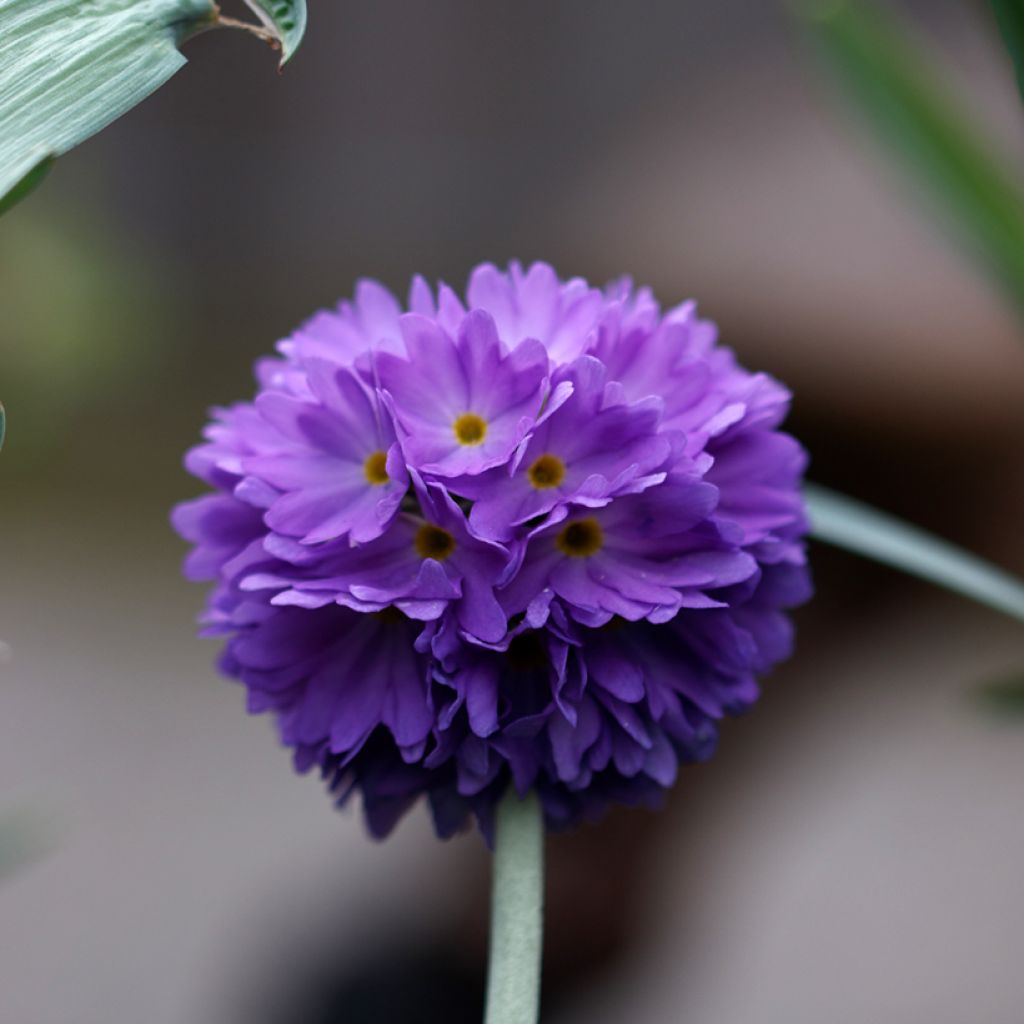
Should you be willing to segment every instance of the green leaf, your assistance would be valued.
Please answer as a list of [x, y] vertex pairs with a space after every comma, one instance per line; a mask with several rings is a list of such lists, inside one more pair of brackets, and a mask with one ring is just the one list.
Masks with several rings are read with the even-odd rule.
[[1014, 62], [1019, 90], [1024, 98], [1024, 0], [991, 0], [994, 12], [1006, 45]]
[[976, 696], [986, 710], [999, 717], [1024, 719], [1024, 671], [1016, 674], [987, 683], [977, 689]]
[[2, 402], [0, 402], [0, 449], [2, 449], [5, 437], [6, 429], [6, 416], [4, 407]]
[[272, 34], [280, 46], [282, 55], [281, 64], [287, 63], [300, 45], [306, 28], [307, 14], [305, 0], [244, 0]]
[[53, 156], [44, 159], [33, 168], [5, 195], [0, 196], [0, 216], [26, 196], [46, 177], [54, 162]]
[[811, 535], [820, 540], [919, 577], [1024, 621], [1024, 582], [1004, 571], [926, 532], [860, 502], [810, 483], [804, 488], [811, 521]]
[[840, 1], [813, 5], [804, 13], [817, 47], [855, 104], [916, 179], [929, 188], [940, 209], [948, 213], [964, 239], [1024, 309], [1024, 194], [1017, 183], [1019, 175], [1008, 171], [987, 141], [978, 134], [970, 117], [943, 88], [944, 76], [907, 37], [896, 22], [871, 4]]
[[33, 0], [0, 0], [0, 201], [9, 206], [38, 182], [50, 161], [109, 124], [168, 80], [186, 61], [176, 47], [189, 33], [215, 24], [217, 9], [212, 0]]

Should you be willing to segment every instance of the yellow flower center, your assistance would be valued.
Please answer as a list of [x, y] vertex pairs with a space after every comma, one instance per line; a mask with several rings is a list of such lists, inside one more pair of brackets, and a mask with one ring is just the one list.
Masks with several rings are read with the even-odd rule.
[[594, 517], [589, 518], [573, 521], [566, 525], [557, 536], [556, 543], [557, 547], [567, 556], [579, 558], [588, 557], [599, 551], [603, 545], [603, 532], [600, 525]]
[[561, 459], [549, 453], [545, 453], [535, 460], [529, 468], [527, 474], [531, 485], [538, 490], [556, 487], [562, 482], [565, 476], [565, 466]]
[[461, 445], [468, 446], [474, 446], [482, 443], [486, 435], [487, 425], [484, 419], [475, 413], [468, 412], [459, 416], [453, 423], [453, 431], [456, 438]]
[[386, 468], [386, 452], [378, 450], [369, 455], [364, 462], [364, 473], [367, 480], [370, 484], [378, 485], [386, 483], [389, 479]]
[[431, 558], [442, 562], [451, 555], [455, 548], [455, 540], [449, 532], [433, 524], [426, 523], [420, 527], [415, 537], [415, 549], [421, 558]]

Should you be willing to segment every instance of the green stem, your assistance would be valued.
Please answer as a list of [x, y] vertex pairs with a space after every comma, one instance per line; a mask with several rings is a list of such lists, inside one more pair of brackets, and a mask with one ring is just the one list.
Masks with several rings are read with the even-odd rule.
[[533, 794], [521, 801], [511, 787], [497, 809], [492, 898], [491, 941], [486, 1004], [485, 1024], [535, 1024], [538, 1020], [542, 939], [544, 828], [540, 803]]

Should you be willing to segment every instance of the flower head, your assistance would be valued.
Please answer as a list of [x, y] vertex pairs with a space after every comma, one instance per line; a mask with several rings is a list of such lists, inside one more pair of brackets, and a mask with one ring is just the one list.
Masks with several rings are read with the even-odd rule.
[[464, 302], [443, 284], [435, 292], [416, 278], [405, 313], [385, 288], [362, 281], [353, 302], [316, 316], [258, 365], [255, 400], [219, 410], [185, 463], [213, 492], [175, 508], [174, 525], [195, 546], [185, 565], [190, 578], [215, 580], [204, 618], [206, 632], [228, 636], [221, 667], [247, 687], [250, 711], [271, 711], [300, 771], [319, 768], [340, 803], [359, 792], [371, 831], [383, 836], [418, 798], [428, 798], [439, 834], [448, 836], [473, 816], [488, 834], [495, 802], [509, 785], [539, 793], [550, 828], [599, 814], [610, 802], [651, 803], [673, 782], [679, 765], [711, 756], [722, 716], [745, 711], [758, 697], [757, 678], [790, 652], [788, 609], [810, 593], [803, 546], [806, 522], [799, 489], [806, 459], [800, 445], [779, 430], [790, 396], [777, 381], [743, 370], [690, 303], [663, 313], [648, 292], [621, 281], [602, 292], [577, 279], [562, 283], [548, 265], [507, 269], [486, 265], [473, 272]]

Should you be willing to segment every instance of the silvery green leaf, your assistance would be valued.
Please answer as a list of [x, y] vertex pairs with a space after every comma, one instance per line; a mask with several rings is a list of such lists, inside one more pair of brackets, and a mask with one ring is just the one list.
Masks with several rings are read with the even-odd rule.
[[1022, 309], [1024, 305], [1024, 194], [1017, 174], [1008, 169], [988, 140], [979, 133], [976, 123], [948, 89], [948, 75], [932, 63], [889, 14], [873, 3], [835, 0], [802, 6], [816, 47], [852, 102], [911, 174], [930, 193], [939, 212], [946, 214], [975, 255], [989, 267]]
[[283, 65], [289, 60], [300, 44], [305, 31], [307, 16], [305, 0], [244, 0], [280, 44]]
[[106, 126], [168, 80], [186, 61], [176, 47], [186, 36], [216, 21], [217, 9], [212, 0], [27, 0], [0, 0], [0, 204], [15, 190], [23, 196], [53, 159]]
[[6, 427], [6, 416], [3, 404], [0, 401], [0, 449], [2, 449], [5, 437]]
[[811, 520], [811, 535], [818, 539], [924, 579], [1024, 621], [1024, 582], [983, 560], [964, 551], [945, 541], [863, 503], [815, 485], [805, 485], [805, 493]]

